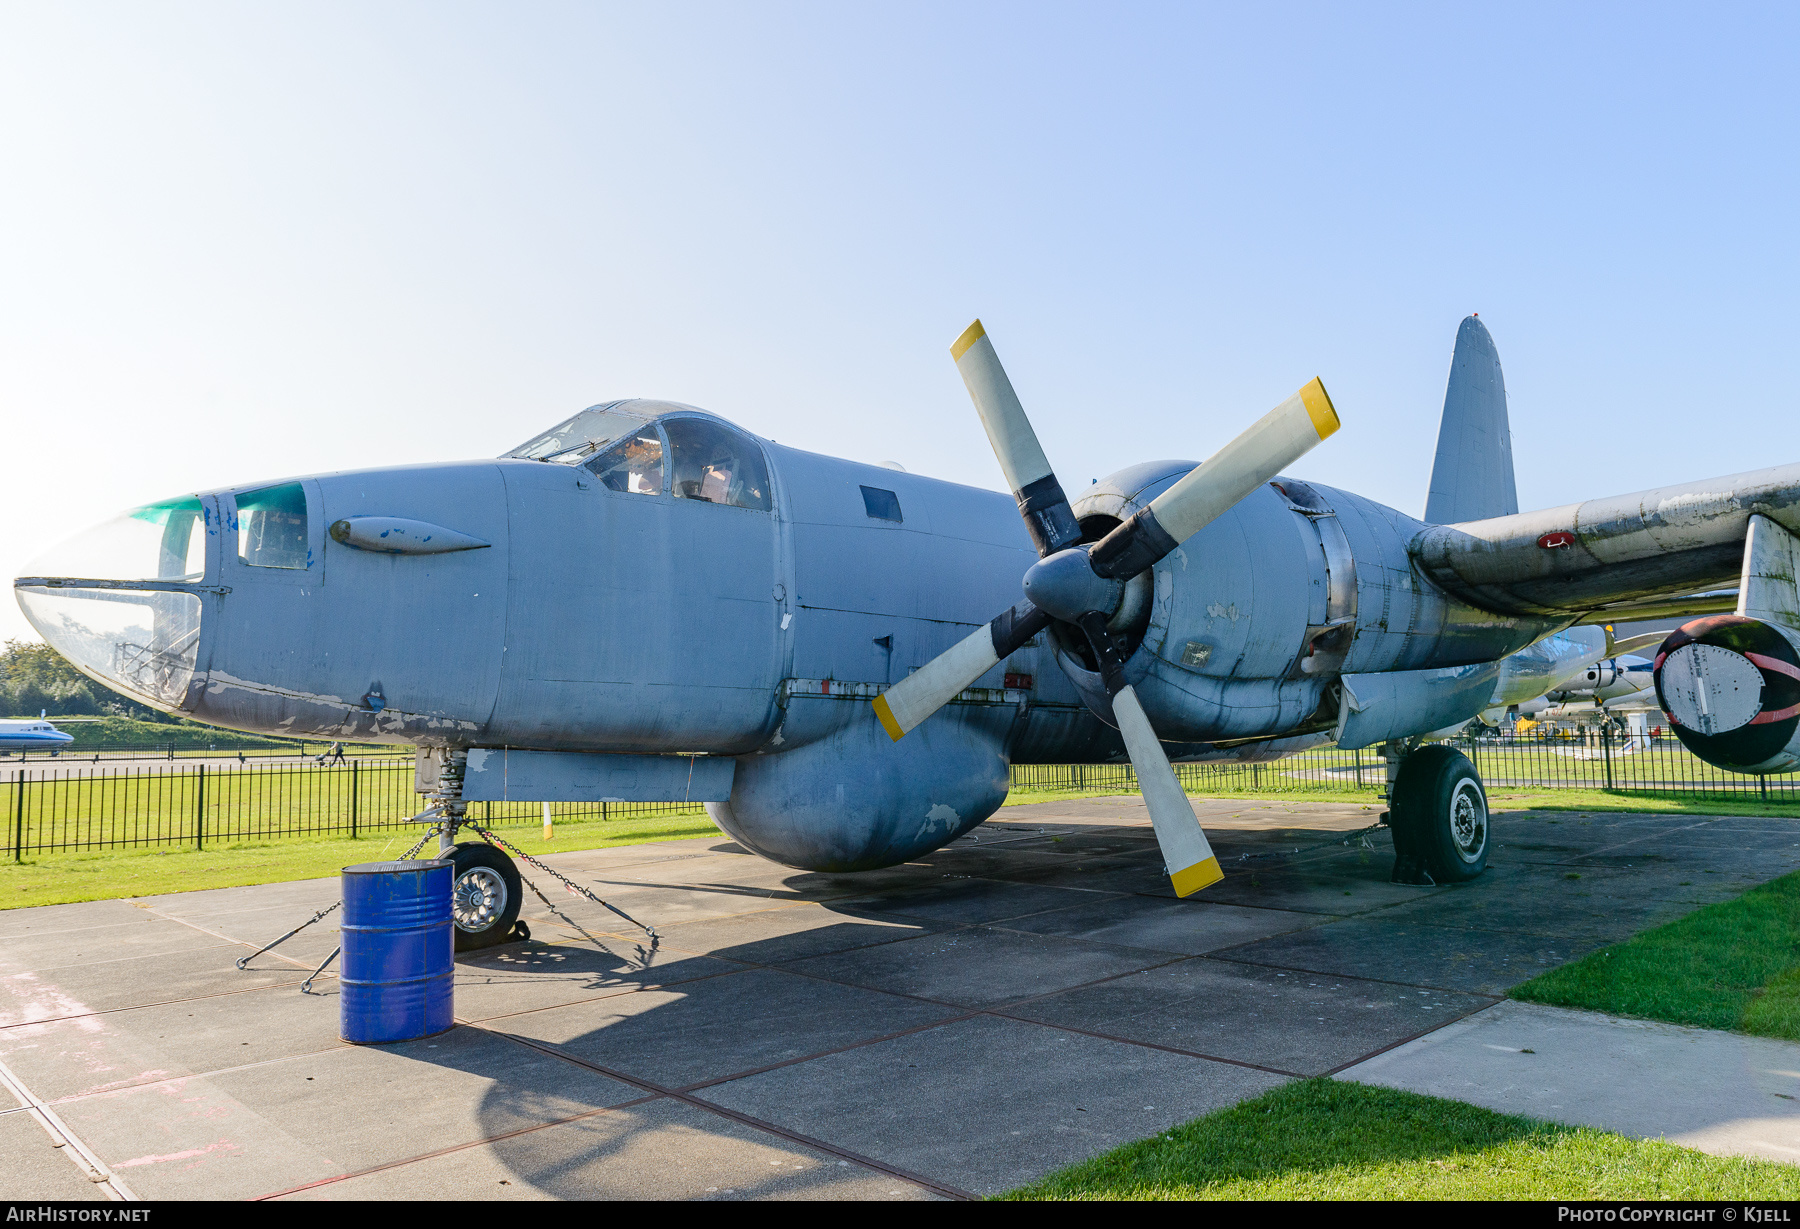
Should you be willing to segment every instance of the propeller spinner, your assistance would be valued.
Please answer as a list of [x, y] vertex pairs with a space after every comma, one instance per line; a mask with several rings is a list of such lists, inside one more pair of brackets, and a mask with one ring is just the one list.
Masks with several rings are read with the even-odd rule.
[[1173, 769], [1124, 672], [1124, 662], [1106, 626], [1122, 600], [1125, 582], [1141, 573], [1338, 429], [1339, 419], [1321, 382], [1316, 378], [1098, 542], [1086, 546], [1067, 499], [979, 319], [950, 348], [1041, 558], [1023, 577], [1027, 601], [1006, 612], [873, 700], [876, 714], [892, 739], [898, 740], [1054, 621], [1077, 627], [1090, 645], [1140, 786], [1175, 890], [1182, 898], [1222, 878], [1222, 873]]

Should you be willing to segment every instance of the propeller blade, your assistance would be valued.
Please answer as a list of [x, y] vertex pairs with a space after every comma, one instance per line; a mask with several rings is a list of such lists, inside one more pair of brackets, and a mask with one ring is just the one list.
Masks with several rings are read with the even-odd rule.
[[1050, 624], [1050, 617], [1027, 602], [1010, 609], [876, 697], [872, 704], [880, 723], [893, 741], [899, 740]]
[[1038, 551], [1045, 557], [1074, 544], [1082, 536], [1065, 494], [1048, 461], [1008, 377], [981, 322], [976, 319], [952, 345], [951, 352]]
[[1124, 680], [1124, 663], [1106, 628], [1106, 616], [1092, 611], [1078, 620], [1093, 650], [1112, 706], [1114, 719], [1122, 735], [1177, 896], [1185, 897], [1223, 878], [1223, 873], [1174, 771], [1131, 685]]
[[1095, 545], [1089, 553], [1094, 572], [1111, 579], [1127, 579], [1146, 569], [1336, 431], [1341, 423], [1321, 381], [1316, 379], [1263, 417]]
[[1186, 897], [1224, 878], [1222, 871], [1182, 787], [1131, 686], [1127, 683], [1112, 698], [1113, 713], [1135, 770], [1171, 882], [1178, 897]]

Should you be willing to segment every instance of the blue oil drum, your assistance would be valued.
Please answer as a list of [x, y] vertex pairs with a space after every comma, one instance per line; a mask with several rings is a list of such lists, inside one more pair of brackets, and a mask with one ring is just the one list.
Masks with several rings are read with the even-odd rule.
[[340, 973], [340, 1037], [353, 1044], [381, 1044], [412, 1040], [443, 1032], [453, 1025], [454, 940], [451, 901], [453, 865], [448, 859], [375, 862], [345, 867], [341, 877], [344, 908]]

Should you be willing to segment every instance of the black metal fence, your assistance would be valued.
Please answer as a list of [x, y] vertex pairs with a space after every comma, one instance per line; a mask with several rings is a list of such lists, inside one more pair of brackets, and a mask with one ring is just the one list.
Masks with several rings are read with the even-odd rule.
[[[392, 757], [324, 765], [309, 761], [220, 766], [182, 763], [113, 767], [60, 763], [53, 767], [14, 769], [0, 785], [0, 822], [5, 824], [6, 847], [15, 861], [33, 853], [165, 845], [207, 846], [253, 840], [319, 836], [355, 836], [404, 827], [425, 805], [414, 791], [414, 765], [410, 756], [398, 762]], [[674, 803], [591, 803], [471, 802], [470, 817], [493, 828], [542, 824], [547, 804], [552, 821], [611, 820], [699, 810], [698, 805]]]
[[[403, 827], [423, 806], [415, 792], [412, 758], [383, 756], [323, 765], [310, 758], [237, 764], [158, 762], [111, 766], [61, 760], [40, 767], [22, 766], [0, 776], [0, 824], [4, 824], [5, 847], [15, 860], [32, 853], [161, 845], [205, 846], [250, 840], [364, 834]], [[1604, 732], [1534, 740], [1481, 737], [1453, 742], [1472, 758], [1490, 788], [1574, 789], [1736, 796], [1786, 803], [1800, 802], [1800, 778], [1750, 776], [1721, 771], [1700, 761], [1673, 739]], [[1324, 747], [1275, 761], [1176, 764], [1183, 787], [1195, 794], [1273, 793], [1322, 795], [1383, 789], [1386, 769], [1378, 753]], [[1097, 793], [1136, 793], [1137, 780], [1130, 764], [1013, 765], [1014, 790]], [[691, 803], [550, 803], [551, 819], [561, 822], [623, 819], [697, 811]], [[471, 817], [499, 828], [542, 824], [544, 803], [471, 803]]]

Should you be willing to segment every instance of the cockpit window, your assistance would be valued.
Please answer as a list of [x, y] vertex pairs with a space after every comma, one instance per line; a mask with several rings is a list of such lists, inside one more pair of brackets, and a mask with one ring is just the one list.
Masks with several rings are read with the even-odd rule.
[[660, 434], [654, 426], [649, 426], [606, 450], [585, 465], [607, 488], [616, 492], [640, 494], [661, 494], [664, 489], [664, 450]]
[[618, 409], [624, 402], [609, 402], [589, 408], [504, 455], [509, 457], [550, 461], [562, 464], [578, 464], [620, 437], [637, 431], [650, 421], [647, 416]]
[[672, 492], [676, 497], [766, 511], [771, 507], [767, 467], [757, 443], [731, 428], [706, 419], [677, 417], [662, 420], [671, 447]]
[[252, 566], [297, 569], [307, 568], [309, 560], [307, 501], [304, 487], [297, 482], [242, 493], [236, 496], [239, 557]]

